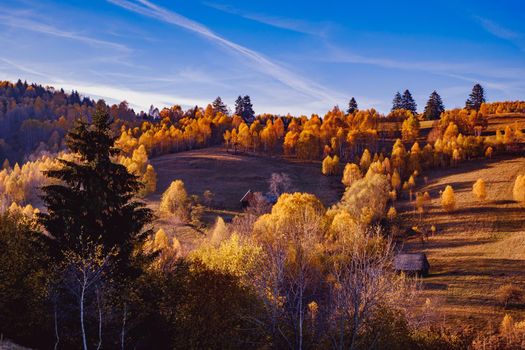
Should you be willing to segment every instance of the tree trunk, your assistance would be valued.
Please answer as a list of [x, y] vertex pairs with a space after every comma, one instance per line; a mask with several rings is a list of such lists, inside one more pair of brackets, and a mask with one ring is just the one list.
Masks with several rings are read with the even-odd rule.
[[124, 306], [123, 321], [121, 333], [121, 350], [124, 350], [125, 340], [125, 330], [127, 314], [127, 305], [125, 302]]
[[102, 343], [102, 311], [100, 303], [100, 296], [98, 288], [97, 288], [96, 292], [97, 304], [99, 320], [98, 329], [99, 340], [97, 348], [97, 350], [100, 350]]
[[84, 350], [88, 350], [87, 343], [85, 328], [84, 321], [84, 302], [86, 286], [86, 280], [85, 277], [82, 286], [80, 300], [80, 313], [81, 331], [82, 335], [83, 347]]
[[58, 315], [56, 302], [55, 301], [54, 310], [54, 325], [55, 337], [55, 341], [54, 350], [56, 350], [58, 349], [58, 345], [60, 340], [58, 330], [58, 321], [57, 319]]

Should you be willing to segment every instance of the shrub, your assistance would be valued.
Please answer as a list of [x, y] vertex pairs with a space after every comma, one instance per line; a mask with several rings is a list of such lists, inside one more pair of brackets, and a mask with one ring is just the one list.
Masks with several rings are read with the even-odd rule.
[[513, 196], [514, 200], [523, 204], [525, 204], [525, 175], [518, 175], [515, 182], [513, 189]]
[[523, 298], [523, 290], [517, 286], [516, 286], [511, 283], [499, 287], [496, 293], [496, 298], [499, 303], [506, 309], [510, 304], [520, 303]]

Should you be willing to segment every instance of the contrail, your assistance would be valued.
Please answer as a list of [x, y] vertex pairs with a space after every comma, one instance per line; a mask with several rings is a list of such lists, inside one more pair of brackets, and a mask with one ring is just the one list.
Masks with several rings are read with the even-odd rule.
[[204, 25], [183, 16], [177, 13], [160, 7], [146, 0], [138, 0], [134, 1], [122, 0], [106, 0], [111, 3], [131, 11], [181, 27], [201, 35], [214, 42], [222, 46], [232, 50], [250, 60], [259, 70], [293, 89], [305, 95], [323, 100], [330, 103], [336, 103], [337, 94], [323, 86], [307, 80], [291, 72], [285, 68], [269, 60], [259, 53], [255, 51], [233, 42], [215, 33]]

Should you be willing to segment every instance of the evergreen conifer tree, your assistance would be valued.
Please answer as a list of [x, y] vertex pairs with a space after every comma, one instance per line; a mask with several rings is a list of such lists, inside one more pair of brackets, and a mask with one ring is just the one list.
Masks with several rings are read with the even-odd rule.
[[255, 112], [254, 112], [250, 97], [247, 95], [245, 96], [244, 96], [242, 104], [243, 108], [242, 112], [242, 116], [245, 122], [250, 123], [254, 121], [255, 117]]
[[410, 111], [415, 115], [417, 114], [417, 105], [412, 96], [409, 90], [407, 88], [403, 94], [402, 98], [401, 107], [403, 109]]
[[239, 95], [235, 103], [235, 115], [237, 115], [241, 117], [243, 116], [244, 106], [244, 101], [242, 97], [242, 96]]
[[441, 98], [439, 94], [435, 91], [433, 91], [430, 96], [425, 107], [424, 113], [423, 114], [425, 119], [430, 120], [434, 120], [439, 119], [440, 115], [444, 112], [445, 109]]
[[68, 251], [81, 255], [89, 244], [100, 245], [105, 253], [115, 252], [112, 271], [122, 278], [132, 277], [136, 273], [140, 273], [140, 262], [147, 258], [139, 248], [151, 232], [144, 227], [151, 222], [153, 214], [143, 203], [133, 199], [142, 186], [135, 175], [130, 174], [124, 166], [113, 162], [112, 157], [118, 154], [119, 150], [114, 147], [115, 137], [111, 135], [110, 126], [112, 122], [104, 102], [99, 102], [91, 123], [79, 121], [74, 129], [69, 132], [67, 139], [67, 145], [70, 151], [78, 155], [78, 159], [74, 161], [60, 159], [61, 168], [47, 171], [45, 175], [53, 180], [53, 184], [42, 187], [43, 199], [48, 211], [39, 215], [39, 221], [52, 237], [57, 259], [61, 260]]
[[403, 108], [402, 103], [402, 97], [400, 93], [398, 92], [396, 92], [395, 96], [392, 103], [392, 111], [396, 110], [401, 109]]
[[358, 110], [358, 106], [356, 101], [354, 97], [352, 97], [349, 102], [348, 107], [347, 113], [350, 114]]
[[221, 98], [222, 97], [217, 97], [213, 102], [212, 104], [213, 110], [215, 113], [219, 113], [219, 112], [226, 115], [228, 114], [228, 110], [226, 105], [223, 102]]
[[482, 103], [486, 102], [484, 94], [484, 90], [482, 86], [479, 84], [475, 84], [477, 85], [474, 85], [471, 93], [468, 98], [466, 102], [465, 108], [467, 109], [478, 110], [480, 109]]

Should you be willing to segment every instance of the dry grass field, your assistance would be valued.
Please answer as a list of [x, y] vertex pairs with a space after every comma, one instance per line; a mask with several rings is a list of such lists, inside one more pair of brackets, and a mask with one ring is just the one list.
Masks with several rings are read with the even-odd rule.
[[[419, 223], [419, 216], [414, 214], [409, 203], [404, 203], [405, 211], [402, 217], [420, 228], [428, 228], [435, 224], [438, 233], [423, 243], [418, 239], [405, 242], [405, 251], [425, 251], [431, 265], [430, 276], [422, 280], [424, 291], [422, 296], [430, 298], [447, 320], [480, 327], [490, 323], [499, 322], [505, 313], [510, 313], [518, 319], [525, 319], [525, 305], [516, 305], [506, 310], [496, 301], [497, 289], [504, 284], [512, 283], [525, 289], [525, 208], [512, 201], [512, 186], [517, 175], [525, 173], [525, 157], [486, 161], [482, 160], [466, 163], [457, 168], [433, 171], [428, 174], [428, 184], [420, 186], [419, 191], [429, 191], [432, 197], [432, 202], [428, 211]], [[441, 209], [439, 195], [446, 185], [452, 185], [456, 195], [456, 208], [454, 212], [448, 213]], [[479, 178], [485, 179], [487, 187], [488, 198], [482, 203], [473, 198], [472, 185]]]
[[492, 115], [488, 117], [488, 127], [486, 132], [490, 134], [494, 134], [498, 129], [504, 131], [506, 126], [514, 127], [516, 124], [520, 128], [525, 130], [525, 115], [517, 113], [507, 113], [509, 114], [496, 115]]

